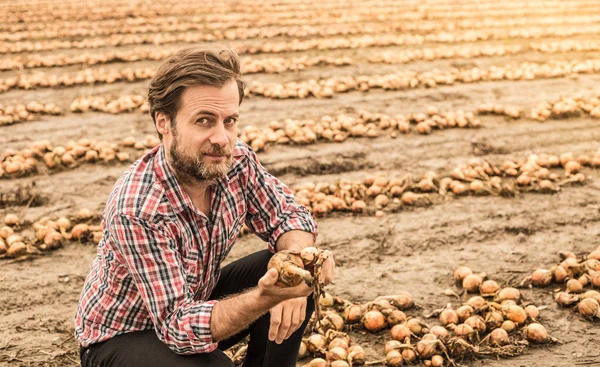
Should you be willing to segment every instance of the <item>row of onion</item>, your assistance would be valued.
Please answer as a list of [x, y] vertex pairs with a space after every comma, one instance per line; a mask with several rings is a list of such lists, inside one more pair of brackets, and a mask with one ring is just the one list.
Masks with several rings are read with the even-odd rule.
[[18, 122], [31, 121], [42, 115], [59, 115], [63, 113], [62, 109], [51, 103], [44, 104], [38, 101], [31, 101], [26, 104], [7, 105], [7, 106], [0, 104], [0, 126], [13, 124]]

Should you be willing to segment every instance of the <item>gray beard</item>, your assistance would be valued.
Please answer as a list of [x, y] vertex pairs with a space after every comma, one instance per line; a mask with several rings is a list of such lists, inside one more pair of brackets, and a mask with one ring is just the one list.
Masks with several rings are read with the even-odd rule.
[[[196, 156], [188, 156], [178, 150], [177, 137], [175, 136], [171, 147], [169, 151], [170, 161], [172, 167], [177, 178], [184, 183], [189, 184], [208, 181], [215, 181], [225, 176], [231, 168], [232, 162], [232, 155], [218, 145], [213, 145], [209, 151], [203, 152]], [[202, 158], [204, 153], [213, 154], [228, 155], [226, 162], [205, 163]]]

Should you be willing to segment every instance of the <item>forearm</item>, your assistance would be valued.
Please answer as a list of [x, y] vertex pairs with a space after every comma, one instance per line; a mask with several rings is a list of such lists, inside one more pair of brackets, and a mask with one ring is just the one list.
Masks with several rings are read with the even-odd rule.
[[254, 321], [264, 314], [281, 301], [281, 299], [277, 299], [266, 297], [260, 297], [257, 287], [246, 292], [221, 300], [214, 305], [210, 323], [210, 329], [214, 341], [218, 342], [238, 333], [243, 330]]
[[301, 250], [307, 247], [314, 246], [315, 240], [315, 234], [301, 230], [291, 230], [280, 235], [276, 243], [276, 251], [289, 250]]

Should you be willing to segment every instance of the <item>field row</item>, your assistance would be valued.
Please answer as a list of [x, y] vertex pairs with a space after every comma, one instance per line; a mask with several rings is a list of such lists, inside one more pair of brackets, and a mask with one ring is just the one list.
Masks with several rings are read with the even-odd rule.
[[[249, 44], [245, 42], [230, 42], [231, 47], [241, 54], [277, 53], [312, 50], [346, 49], [408, 45], [417, 45], [427, 43], [460, 43], [512, 39], [539, 39], [553, 37], [569, 37], [578, 35], [595, 34], [600, 33], [600, 26], [592, 23], [584, 26], [543, 26], [504, 29], [475, 30], [431, 33], [424, 35], [413, 33], [391, 34], [387, 33], [349, 37], [341, 37], [306, 39], [296, 39], [285, 41], [266, 42], [259, 44]], [[20, 42], [0, 42], [0, 54], [7, 54], [64, 49], [89, 49], [105, 47], [117, 47], [148, 44], [159, 45], [178, 43], [192, 43], [217, 41], [214, 35], [202, 32], [196, 33], [178, 33], [177, 34], [117, 35], [110, 37], [104, 37], [84, 39], [80, 41], [53, 40], [34, 42], [30, 41]]]

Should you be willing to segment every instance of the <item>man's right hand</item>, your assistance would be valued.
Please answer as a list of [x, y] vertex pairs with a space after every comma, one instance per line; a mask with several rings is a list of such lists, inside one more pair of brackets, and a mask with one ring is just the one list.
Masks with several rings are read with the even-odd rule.
[[269, 269], [266, 273], [258, 282], [259, 297], [264, 297], [276, 303], [276, 304], [288, 299], [303, 297], [308, 297], [314, 290], [303, 282], [296, 286], [290, 287], [282, 287], [274, 284], [278, 281], [278, 271], [275, 269]]

